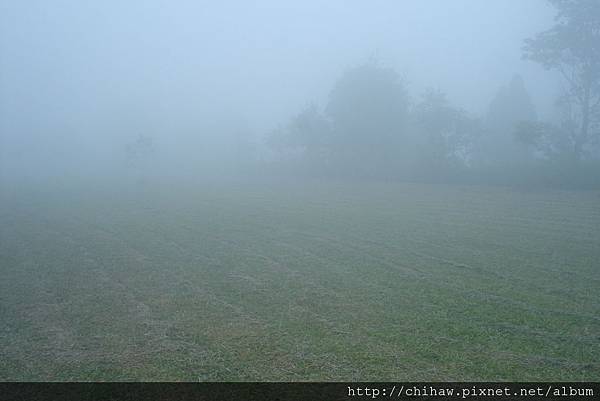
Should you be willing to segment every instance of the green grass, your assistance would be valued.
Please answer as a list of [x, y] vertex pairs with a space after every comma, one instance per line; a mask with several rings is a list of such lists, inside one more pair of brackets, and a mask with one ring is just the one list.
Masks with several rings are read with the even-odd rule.
[[401, 184], [310, 183], [292, 185], [170, 186], [113, 190], [105, 188], [26, 190], [5, 187], [0, 200], [0, 379], [5, 380], [474, 380], [598, 380], [600, 376], [600, 193]]

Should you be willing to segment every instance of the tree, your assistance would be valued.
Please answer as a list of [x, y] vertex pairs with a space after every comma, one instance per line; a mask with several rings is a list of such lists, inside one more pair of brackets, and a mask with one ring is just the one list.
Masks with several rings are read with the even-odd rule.
[[518, 123], [515, 132], [515, 136], [517, 140], [534, 151], [538, 157], [546, 160], [568, 162], [571, 155], [572, 157], [572, 145], [570, 139], [577, 128], [571, 120], [565, 120], [559, 125], [544, 122], [524, 121]]
[[531, 156], [525, 146], [516, 138], [515, 133], [518, 124], [526, 121], [534, 122], [538, 119], [535, 107], [520, 75], [514, 75], [509, 84], [501, 88], [490, 103], [485, 121], [486, 129], [485, 135], [482, 135], [479, 145], [479, 157], [484, 164], [506, 165], [516, 161], [523, 162]]
[[154, 146], [153, 141], [151, 137], [139, 134], [135, 141], [129, 143], [125, 146], [125, 150], [130, 161], [135, 162], [146, 158], [154, 152]]
[[583, 157], [587, 147], [598, 139], [600, 124], [600, 0], [547, 0], [559, 11], [555, 19], [556, 24], [550, 29], [538, 34], [533, 38], [526, 39], [523, 52], [525, 58], [541, 64], [548, 69], [554, 69], [560, 72], [567, 84], [568, 89], [563, 101], [570, 104], [572, 123], [576, 125], [576, 129], [566, 131], [570, 145], [570, 150], [574, 159], [579, 160]]
[[474, 141], [482, 130], [478, 121], [468, 116], [464, 110], [454, 107], [449, 103], [445, 94], [435, 90], [428, 90], [421, 101], [414, 109], [414, 117], [418, 135], [417, 144], [419, 161], [425, 169], [438, 174], [450, 167], [465, 166], [469, 164]]
[[403, 133], [405, 133], [408, 116], [408, 93], [398, 75], [393, 69], [381, 67], [375, 62], [370, 62], [349, 70], [338, 80], [330, 94], [329, 101], [326, 107], [326, 113], [332, 122], [332, 138], [331, 148], [340, 162], [347, 164], [362, 164], [363, 168], [369, 170], [390, 168], [402, 155], [401, 141]]
[[331, 130], [329, 121], [321, 114], [318, 108], [315, 104], [310, 104], [304, 110], [294, 117], [286, 126], [280, 127], [273, 132], [268, 138], [268, 144], [274, 149], [279, 152], [297, 154], [315, 160], [319, 159], [323, 160], [326, 159], [329, 150]]

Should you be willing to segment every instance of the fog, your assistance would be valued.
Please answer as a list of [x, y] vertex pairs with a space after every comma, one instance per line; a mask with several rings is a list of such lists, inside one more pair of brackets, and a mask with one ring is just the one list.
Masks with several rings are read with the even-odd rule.
[[[4, 2], [1, 14], [1, 85], [2, 157], [4, 174], [23, 168], [47, 171], [49, 167], [94, 170], [104, 163], [118, 163], [121, 149], [139, 134], [152, 136], [159, 147], [185, 153], [184, 158], [202, 157], [203, 150], [234, 129], [255, 139], [309, 101], [324, 102], [334, 80], [346, 68], [374, 55], [402, 72], [417, 90], [427, 85], [445, 87], [460, 102], [480, 112], [482, 103], [512, 72], [526, 70], [532, 77], [539, 71], [520, 61], [519, 48], [521, 37], [531, 33], [549, 18], [546, 8], [532, 2], [502, 2], [491, 6], [475, 1], [458, 3], [434, 2], [377, 3], [343, 2], [301, 2], [283, 5], [279, 2], [242, 3], [156, 2], [107, 3], [41, 2]], [[188, 144], [199, 148], [189, 153]], [[508, 20], [514, 28], [505, 30]]]
[[407, 92], [411, 109], [429, 88], [443, 92], [452, 106], [465, 111], [474, 118], [485, 120], [494, 95], [518, 73], [534, 105], [539, 120], [552, 120], [556, 114], [556, 98], [565, 90], [558, 74], [522, 57], [523, 40], [551, 27], [556, 10], [544, 1], [358, 1], [271, 1], [177, 2], [158, 1], [104, 2], [42, 1], [2, 2], [0, 13], [0, 166], [3, 179], [46, 176], [123, 176], [137, 163], [125, 149], [141, 137], [151, 139], [151, 155], [142, 156], [146, 174], [194, 177], [203, 174], [229, 174], [252, 165], [254, 170], [266, 174], [270, 160], [280, 159], [267, 144], [271, 131], [283, 126], [310, 104], [325, 111], [336, 82], [349, 70], [370, 63], [396, 72]]
[[[597, 381], [600, 375], [600, 0], [175, 0], [0, 0], [0, 394], [27, 391], [8, 399], [42, 399], [42, 392], [61, 393], [59, 386], [24, 387], [10, 382], [205, 381], [284, 382], [271, 389], [278, 400], [313, 387], [310, 399], [353, 398], [351, 383], [378, 382], [385, 397], [405, 395], [403, 382], [449, 381], [464, 397], [474, 394], [479, 384], [511, 383], [513, 391], [533, 390], [528, 384], [564, 380], [574, 387], [576, 381]], [[105, 399], [110, 388], [91, 385], [64, 389], [71, 399], [80, 387], [87, 395], [99, 388]], [[189, 392], [175, 383], [165, 398]], [[254, 393], [268, 400], [268, 385]], [[254, 386], [250, 382], [239, 398], [246, 399]], [[307, 387], [286, 387], [293, 381], [308, 382]], [[337, 388], [309, 383], [335, 381]], [[221, 387], [207, 389], [223, 399]]]

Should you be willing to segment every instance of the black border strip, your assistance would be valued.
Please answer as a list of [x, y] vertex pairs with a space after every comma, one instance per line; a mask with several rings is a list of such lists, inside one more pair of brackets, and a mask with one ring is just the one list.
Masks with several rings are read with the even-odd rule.
[[334, 383], [312, 382], [277, 383], [227, 383], [223, 382], [199, 383], [95, 383], [54, 383], [32, 382], [28, 383], [0, 382], [0, 401], [75, 400], [165, 400], [169, 401], [190, 400], [202, 401], [207, 400], [325, 400], [329, 401], [342, 400], [483, 400], [600, 400], [600, 382], [403, 382], [344, 382]]

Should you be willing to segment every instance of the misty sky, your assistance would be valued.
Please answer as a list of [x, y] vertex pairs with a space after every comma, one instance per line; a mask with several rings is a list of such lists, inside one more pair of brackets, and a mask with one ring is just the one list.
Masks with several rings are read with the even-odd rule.
[[4, 157], [29, 149], [48, 150], [48, 144], [66, 143], [90, 149], [98, 143], [120, 145], [140, 133], [173, 138], [208, 135], [224, 127], [261, 134], [286, 120], [312, 100], [323, 106], [334, 83], [344, 70], [374, 57], [399, 71], [408, 83], [411, 95], [416, 98], [429, 85], [446, 91], [452, 101], [478, 115], [484, 113], [494, 93], [516, 73], [522, 74], [542, 116], [546, 116], [559, 88], [550, 74], [531, 62], [521, 61], [522, 39], [550, 26], [554, 12], [541, 0], [385, 1], [183, 1], [23, 1], [0, 1], [0, 137]]

